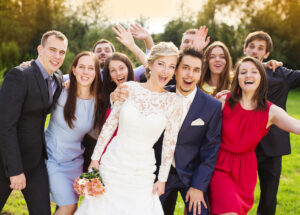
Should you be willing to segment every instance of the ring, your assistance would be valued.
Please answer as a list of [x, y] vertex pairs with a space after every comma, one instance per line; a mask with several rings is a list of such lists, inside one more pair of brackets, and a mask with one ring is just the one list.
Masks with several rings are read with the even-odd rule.
[[200, 202], [197, 203], [200, 204]]

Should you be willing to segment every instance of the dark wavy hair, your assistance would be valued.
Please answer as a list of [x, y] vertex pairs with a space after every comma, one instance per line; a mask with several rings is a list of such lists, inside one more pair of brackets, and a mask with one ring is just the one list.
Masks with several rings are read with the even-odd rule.
[[[64, 107], [64, 117], [69, 127], [73, 129], [74, 127], [73, 121], [77, 120], [76, 119], [75, 114], [76, 109], [77, 91], [77, 81], [75, 76], [73, 73], [72, 68], [76, 68], [77, 65], [80, 58], [84, 56], [90, 56], [93, 58], [95, 69], [95, 78], [90, 88], [90, 91], [94, 98], [94, 128], [98, 128], [101, 129], [100, 126], [102, 121], [101, 118], [101, 108], [100, 110], [101, 103], [103, 103], [101, 94], [102, 90], [102, 84], [100, 72], [100, 63], [97, 57], [91, 52], [85, 51], [80, 53], [74, 58], [73, 62], [69, 71], [70, 85], [68, 93], [68, 95], [66, 103]], [[105, 122], [103, 121], [102, 125]], [[105, 116], [104, 119], [105, 121]]]
[[210, 45], [205, 51], [204, 54], [204, 58], [202, 66], [202, 71], [200, 79], [199, 84], [198, 86], [203, 90], [202, 86], [203, 86], [205, 82], [208, 83], [211, 78], [211, 72], [209, 68], [209, 58], [213, 49], [217, 47], [220, 47], [223, 51], [225, 56], [226, 64], [224, 69], [220, 75], [219, 81], [215, 90], [212, 95], [213, 96], [214, 96], [219, 92], [223, 90], [228, 90], [230, 87], [230, 72], [232, 69], [232, 59], [229, 51], [226, 45], [220, 41], [216, 41]]
[[260, 74], [261, 78], [261, 80], [258, 87], [255, 92], [252, 98], [252, 101], [256, 102], [257, 104], [256, 110], [263, 110], [267, 109], [267, 97], [268, 85], [266, 72], [264, 67], [260, 61], [252, 57], [245, 57], [238, 61], [236, 65], [235, 74], [232, 83], [231, 88], [231, 92], [229, 97], [228, 100], [230, 107], [233, 109], [236, 104], [241, 100], [242, 96], [242, 90], [239, 84], [238, 78], [240, 71], [240, 66], [245, 62], [252, 62], [257, 68]]
[[[109, 57], [105, 60], [103, 71], [103, 88], [102, 92], [103, 100], [103, 107], [102, 105], [103, 110], [107, 110], [110, 106], [110, 94], [115, 90], [117, 86], [112, 80], [110, 75], [109, 66], [110, 62], [114, 60], [123, 62], [126, 66], [128, 70], [128, 74], [126, 82], [127, 81], [134, 81], [134, 73], [132, 64], [130, 60], [125, 54], [117, 52], [116, 52]], [[105, 114], [104, 112], [104, 116], [105, 118]]]

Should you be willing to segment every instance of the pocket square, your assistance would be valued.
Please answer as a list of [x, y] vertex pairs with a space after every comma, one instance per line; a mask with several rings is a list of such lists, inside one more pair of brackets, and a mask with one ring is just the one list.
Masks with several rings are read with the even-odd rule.
[[191, 123], [191, 126], [201, 126], [205, 124], [203, 120], [200, 118], [199, 118], [195, 120]]

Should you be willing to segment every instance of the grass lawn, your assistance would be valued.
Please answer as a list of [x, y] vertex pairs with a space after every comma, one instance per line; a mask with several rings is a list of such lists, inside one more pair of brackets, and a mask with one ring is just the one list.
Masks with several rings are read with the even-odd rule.
[[[282, 172], [278, 195], [277, 215], [291, 215], [300, 214], [300, 150], [300, 136], [295, 135], [291, 133], [292, 154], [287, 156], [283, 156]], [[0, 214], [13, 215], [24, 215], [28, 214], [25, 202], [20, 192], [13, 192], [9, 198], [3, 210]], [[300, 105], [300, 91], [292, 91], [289, 95], [288, 101], [287, 108], [288, 113], [294, 117], [300, 119], [300, 113], [299, 109]], [[184, 204], [179, 194], [176, 208], [175, 215], [183, 215]], [[251, 215], [255, 215], [259, 194], [259, 188], [257, 185], [255, 192], [255, 205], [249, 213]], [[54, 212], [54, 206], [52, 203], [52, 209]]]

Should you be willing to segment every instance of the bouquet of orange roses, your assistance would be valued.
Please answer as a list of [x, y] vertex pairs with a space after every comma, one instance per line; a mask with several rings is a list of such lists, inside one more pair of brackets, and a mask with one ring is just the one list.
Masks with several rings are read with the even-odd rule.
[[76, 192], [80, 195], [87, 197], [95, 197], [104, 193], [105, 192], [105, 188], [101, 177], [99, 173], [100, 172], [93, 168], [91, 172], [87, 173], [82, 173], [81, 176], [76, 179], [74, 183], [74, 188]]

